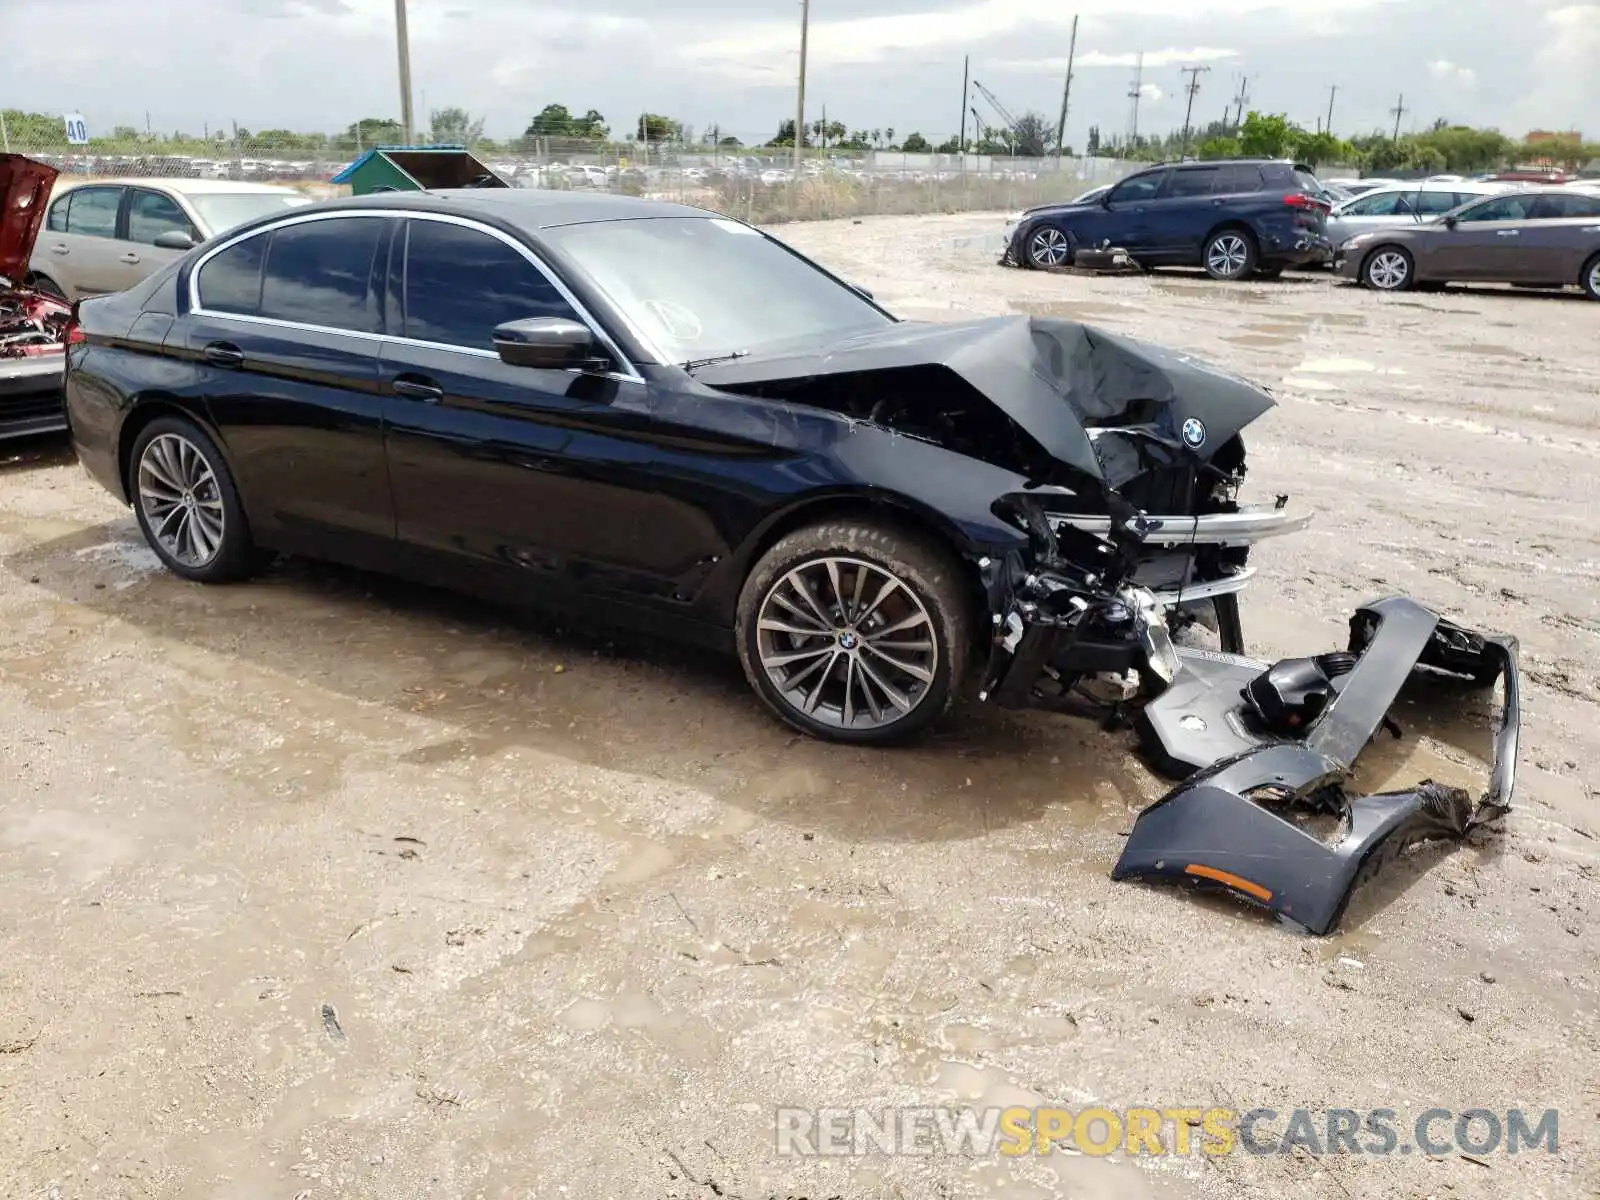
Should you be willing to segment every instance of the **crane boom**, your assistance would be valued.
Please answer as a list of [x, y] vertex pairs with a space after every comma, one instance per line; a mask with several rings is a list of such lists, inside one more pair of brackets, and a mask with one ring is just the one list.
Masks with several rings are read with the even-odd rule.
[[979, 81], [975, 79], [972, 81], [974, 87], [1001, 118], [1007, 127], [1015, 133], [1017, 125], [1017, 120], [1004, 106], [994, 94]]

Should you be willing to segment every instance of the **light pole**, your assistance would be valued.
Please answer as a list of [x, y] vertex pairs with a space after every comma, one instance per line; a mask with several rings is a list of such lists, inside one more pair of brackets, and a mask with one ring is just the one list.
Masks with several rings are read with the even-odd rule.
[[796, 117], [795, 121], [793, 167], [795, 180], [798, 181], [802, 165], [802, 151], [805, 121], [805, 95], [809, 14], [809, 0], [801, 0], [802, 14], [802, 22], [799, 61]]
[[413, 116], [411, 78], [406, 4], [408, 0], [395, 0], [399, 78], [401, 97], [401, 120], [404, 144], [411, 145], [413, 140]]

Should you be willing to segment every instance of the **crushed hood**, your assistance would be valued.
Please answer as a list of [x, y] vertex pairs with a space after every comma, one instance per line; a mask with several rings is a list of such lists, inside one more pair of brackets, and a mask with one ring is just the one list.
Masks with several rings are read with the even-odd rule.
[[905, 322], [831, 343], [826, 348], [782, 349], [699, 368], [695, 378], [709, 386], [734, 388], [755, 383], [934, 365], [952, 370], [1007, 415], [1056, 460], [1116, 488], [1143, 469], [1142, 444], [1152, 441], [1207, 457], [1276, 403], [1266, 390], [1186, 355], [1060, 318], [1009, 316], [954, 324]]
[[19, 286], [27, 273], [28, 265], [38, 233], [43, 223], [51, 190], [58, 173], [55, 168], [17, 154], [0, 154], [0, 278]]

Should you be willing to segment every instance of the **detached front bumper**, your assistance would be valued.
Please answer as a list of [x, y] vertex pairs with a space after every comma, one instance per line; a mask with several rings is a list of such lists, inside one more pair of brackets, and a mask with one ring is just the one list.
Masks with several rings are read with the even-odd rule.
[[[1444, 838], [1459, 840], [1510, 811], [1521, 717], [1516, 639], [1467, 631], [1406, 598], [1394, 597], [1368, 604], [1352, 618], [1351, 650], [1361, 655], [1335, 698], [1298, 741], [1253, 733], [1240, 713], [1236, 684], [1265, 666], [1240, 659], [1210, 666], [1218, 675], [1202, 687], [1178, 685], [1147, 707], [1141, 723], [1169, 763], [1222, 755], [1140, 814], [1111, 876], [1118, 880], [1137, 878], [1217, 884], [1254, 901], [1320, 935], [1333, 931], [1358, 885], [1414, 842]], [[1481, 685], [1503, 679], [1504, 701], [1487, 790], [1475, 804], [1462, 790], [1425, 780], [1410, 790], [1364, 796], [1347, 796], [1342, 784], [1359, 754], [1383, 725], [1406, 680], [1419, 665], [1469, 677]], [[1289, 815], [1295, 810], [1340, 816], [1341, 834], [1329, 844], [1304, 831]]]

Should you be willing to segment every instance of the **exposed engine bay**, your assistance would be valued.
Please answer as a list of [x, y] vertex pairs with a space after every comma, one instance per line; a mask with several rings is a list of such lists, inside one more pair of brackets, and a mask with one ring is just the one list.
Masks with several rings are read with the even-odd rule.
[[67, 302], [28, 285], [30, 259], [58, 171], [52, 166], [15, 154], [0, 154], [0, 439], [64, 429], [66, 421], [61, 395], [66, 357], [66, 344], [71, 338], [72, 310]]
[[71, 307], [63, 300], [27, 289], [6, 287], [0, 280], [0, 359], [14, 359], [61, 354], [64, 350], [71, 313]]

